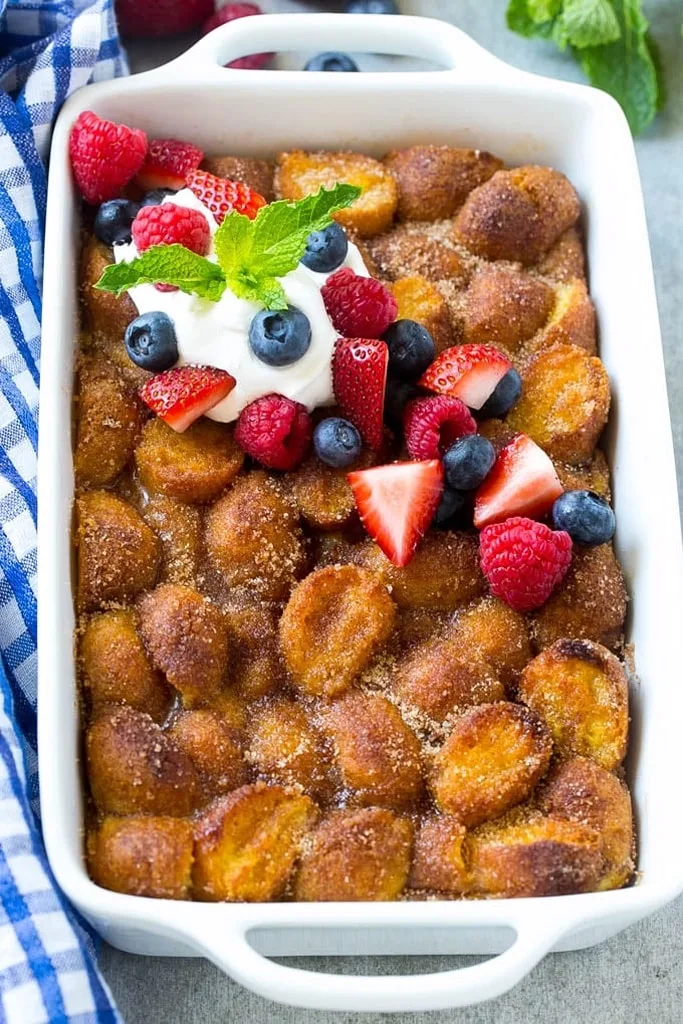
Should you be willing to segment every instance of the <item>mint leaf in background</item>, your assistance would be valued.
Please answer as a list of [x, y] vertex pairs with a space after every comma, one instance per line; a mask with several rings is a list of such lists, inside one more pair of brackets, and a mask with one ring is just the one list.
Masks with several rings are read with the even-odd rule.
[[536, 24], [543, 24], [554, 19], [559, 14], [562, 7], [562, 0], [527, 0], [527, 7], [529, 16]]
[[617, 18], [621, 34], [618, 40], [609, 44], [575, 51], [585, 73], [593, 85], [610, 93], [622, 106], [633, 132], [637, 134], [650, 124], [659, 109], [660, 90], [655, 62], [647, 39], [648, 23], [641, 10], [640, 0], [613, 0], [613, 8]]
[[181, 291], [215, 301], [219, 300], [226, 286], [225, 276], [219, 266], [178, 244], [153, 246], [129, 263], [124, 262], [107, 266], [95, 287], [101, 290], [112, 292], [118, 296], [136, 285], [162, 283], [177, 286]]
[[513, 31], [527, 38], [539, 37], [544, 38], [549, 38], [552, 32], [553, 22], [539, 23], [532, 15], [530, 7], [530, 0], [509, 0], [506, 15], [507, 26]]
[[568, 43], [577, 48], [593, 47], [613, 43], [621, 37], [620, 25], [610, 0], [564, 0], [560, 20]]

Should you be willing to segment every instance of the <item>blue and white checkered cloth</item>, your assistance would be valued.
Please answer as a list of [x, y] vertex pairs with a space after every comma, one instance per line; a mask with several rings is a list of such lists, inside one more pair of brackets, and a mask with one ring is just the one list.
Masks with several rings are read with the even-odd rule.
[[0, 1022], [15, 1024], [118, 1024], [121, 1019], [96, 965], [93, 937], [58, 891], [48, 866], [36, 820], [38, 797], [36, 745], [36, 465], [41, 303], [42, 242], [46, 197], [46, 168], [52, 125], [61, 104], [70, 93], [85, 84], [125, 73], [127, 69], [118, 39], [111, 0], [0, 0]]

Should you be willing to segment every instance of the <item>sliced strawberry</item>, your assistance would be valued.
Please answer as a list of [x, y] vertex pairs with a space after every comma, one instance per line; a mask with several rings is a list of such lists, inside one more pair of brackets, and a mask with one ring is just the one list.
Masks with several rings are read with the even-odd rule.
[[405, 566], [411, 559], [419, 542], [428, 528], [441, 499], [443, 488], [443, 468], [439, 459], [417, 462], [395, 463], [349, 473], [347, 479], [351, 487], [356, 505], [365, 528], [391, 562], [398, 566]]
[[166, 188], [177, 190], [185, 187], [187, 175], [198, 167], [204, 155], [201, 149], [189, 143], [174, 139], [155, 139], [149, 141], [145, 162], [134, 180], [143, 190]]
[[511, 363], [508, 357], [494, 346], [477, 344], [465, 344], [445, 349], [427, 369], [418, 382], [420, 386], [437, 393], [459, 398], [471, 409], [480, 409], [493, 392], [498, 383], [511, 367]]
[[526, 435], [520, 433], [500, 451], [492, 469], [477, 491], [475, 500], [474, 525], [480, 529], [490, 524], [501, 522], [511, 517], [520, 516], [531, 518], [542, 518], [564, 490], [552, 462], [546, 453]]
[[212, 408], [232, 391], [236, 383], [235, 379], [225, 371], [214, 367], [187, 365], [172, 368], [149, 379], [142, 387], [139, 393], [141, 398], [157, 416], [178, 432], [183, 432], [197, 419]]
[[206, 171], [194, 170], [187, 174], [187, 185], [198, 199], [206, 206], [213, 215], [219, 225], [228, 213], [235, 211], [252, 219], [256, 217], [258, 210], [267, 204], [265, 198], [243, 182], [218, 177]]
[[368, 446], [375, 450], [380, 448], [383, 438], [383, 413], [388, 361], [388, 349], [386, 343], [380, 339], [356, 339], [342, 338], [337, 341], [333, 356], [332, 367], [334, 395], [343, 413], [355, 426]]

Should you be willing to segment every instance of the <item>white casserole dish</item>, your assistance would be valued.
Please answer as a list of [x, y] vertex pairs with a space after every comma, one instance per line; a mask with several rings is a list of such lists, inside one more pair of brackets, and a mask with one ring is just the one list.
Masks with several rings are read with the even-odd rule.
[[[683, 692], [678, 677], [683, 659], [683, 569], [673, 454], [655, 296], [641, 190], [631, 137], [620, 108], [605, 93], [524, 73], [503, 64], [454, 27], [431, 19], [336, 15], [280, 15], [245, 19], [220, 28], [177, 60], [152, 72], [79, 90], [66, 104], [55, 129], [51, 158], [45, 262], [39, 474], [39, 738], [42, 816], [48, 855], [57, 880], [71, 901], [111, 944], [134, 953], [206, 956], [237, 980], [261, 995], [293, 1005], [332, 1010], [418, 1011], [466, 1005], [500, 995], [517, 983], [549, 951], [585, 948], [606, 939], [670, 901], [683, 890], [683, 818], [680, 813], [680, 751], [683, 726]], [[635, 887], [614, 892], [550, 898], [471, 902], [304, 904], [208, 904], [159, 901], [117, 894], [98, 887], [87, 878], [82, 855], [82, 802], [74, 664], [70, 537], [73, 483], [70, 432], [73, 351], [77, 332], [78, 203], [70, 179], [67, 142], [70, 125], [84, 108], [141, 127], [154, 136], [174, 135], [195, 141], [208, 152], [265, 156], [286, 148], [350, 148], [377, 153], [419, 141], [483, 147], [513, 163], [544, 162], [567, 173], [585, 203], [591, 287], [600, 322], [600, 350], [612, 382], [614, 398], [608, 441], [618, 522], [617, 545], [633, 599], [628, 636], [636, 648], [639, 677], [632, 685], [632, 733], [628, 768], [637, 811], [639, 881]], [[349, 75], [229, 71], [220, 65], [245, 53], [280, 49], [319, 50], [333, 47], [345, 50], [396, 53], [428, 58], [447, 66], [448, 71]], [[472, 953], [501, 955], [461, 970], [404, 977], [348, 977], [308, 972], [272, 963], [265, 956], [376, 954]]]

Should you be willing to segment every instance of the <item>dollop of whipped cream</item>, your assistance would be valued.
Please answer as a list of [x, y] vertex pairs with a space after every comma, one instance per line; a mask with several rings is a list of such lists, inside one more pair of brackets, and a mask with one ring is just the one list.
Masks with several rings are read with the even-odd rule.
[[[320, 290], [330, 274], [314, 272], [301, 263], [280, 280], [289, 304], [299, 308], [309, 319], [311, 326], [311, 343], [303, 357], [289, 366], [275, 368], [259, 360], [252, 351], [248, 341], [249, 326], [254, 314], [262, 308], [259, 303], [239, 298], [227, 287], [218, 303], [179, 291], [163, 293], [150, 284], [135, 285], [128, 293], [139, 313], [162, 311], [174, 322], [179, 352], [178, 365], [195, 364], [215, 366], [228, 372], [236, 379], [236, 386], [228, 396], [206, 413], [209, 418], [223, 422], [235, 421], [244, 407], [263, 395], [276, 392], [305, 405], [308, 410], [333, 403], [331, 361], [337, 334], [326, 312]], [[213, 238], [218, 226], [212, 214], [190, 189], [183, 189], [163, 201], [199, 210], [207, 218]], [[350, 267], [357, 275], [370, 276], [357, 247], [349, 241], [347, 256], [342, 265]], [[130, 262], [140, 254], [133, 242], [114, 246], [115, 262]], [[217, 262], [212, 244], [208, 259]]]

